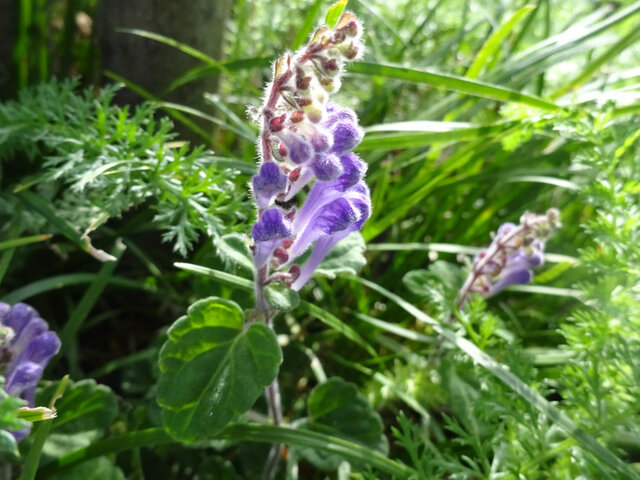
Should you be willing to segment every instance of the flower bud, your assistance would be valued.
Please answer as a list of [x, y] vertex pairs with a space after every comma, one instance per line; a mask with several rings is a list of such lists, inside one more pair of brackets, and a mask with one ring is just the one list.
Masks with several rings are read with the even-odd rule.
[[318, 153], [313, 160], [312, 167], [317, 179], [321, 181], [329, 181], [335, 179], [341, 175], [343, 171], [343, 168], [339, 158], [333, 154], [326, 154]]
[[351, 122], [340, 121], [334, 126], [332, 131], [334, 140], [333, 145], [332, 152], [339, 154], [341, 154], [351, 150], [357, 146], [361, 141], [364, 135], [363, 130]]

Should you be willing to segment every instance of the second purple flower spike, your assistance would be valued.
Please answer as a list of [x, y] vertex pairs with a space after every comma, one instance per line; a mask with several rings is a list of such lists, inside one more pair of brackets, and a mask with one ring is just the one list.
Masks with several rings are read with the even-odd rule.
[[[5, 382], [4, 389], [9, 395], [26, 400], [30, 408], [34, 406], [35, 389], [49, 360], [59, 351], [61, 344], [57, 334], [49, 330], [48, 324], [39, 316], [35, 309], [23, 303], [19, 303], [11, 306], [0, 301], [0, 325], [5, 333], [0, 340], [0, 367], [4, 372]], [[18, 432], [12, 432], [18, 441], [28, 434], [29, 428]]]

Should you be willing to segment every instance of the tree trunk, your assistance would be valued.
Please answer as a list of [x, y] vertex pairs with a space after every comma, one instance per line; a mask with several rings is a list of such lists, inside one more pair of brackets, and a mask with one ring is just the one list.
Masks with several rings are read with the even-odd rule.
[[[212, 76], [190, 83], [166, 95], [162, 93], [172, 81], [201, 62], [175, 48], [153, 40], [117, 31], [124, 28], [144, 30], [165, 36], [188, 45], [216, 59], [222, 57], [225, 24], [230, 14], [231, 0], [100, 0], [99, 5], [97, 33], [103, 68], [119, 75], [164, 99], [198, 108], [203, 106], [203, 93], [216, 90], [217, 78]], [[122, 89], [117, 100], [122, 103], [135, 103], [141, 99], [128, 89]]]
[[17, 30], [17, 11], [18, 3], [14, 0], [0, 0], [0, 99], [5, 99], [15, 93], [15, 65], [13, 55]]

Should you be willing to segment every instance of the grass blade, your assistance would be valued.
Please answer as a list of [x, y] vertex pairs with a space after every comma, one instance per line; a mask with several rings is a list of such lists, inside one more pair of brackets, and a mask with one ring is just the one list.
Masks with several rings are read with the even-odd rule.
[[392, 78], [418, 83], [422, 83], [478, 97], [491, 99], [503, 102], [511, 102], [523, 104], [549, 111], [563, 110], [560, 106], [541, 98], [525, 94], [512, 89], [453, 75], [403, 67], [360, 62], [354, 62], [349, 68], [350, 73], [355, 73]]
[[628, 34], [606, 50], [606, 51], [592, 61], [574, 78], [566, 84], [553, 92], [549, 97], [555, 100], [572, 91], [577, 89], [587, 81], [604, 65], [610, 61], [614, 60], [621, 52], [634, 43], [640, 38], [640, 29], [632, 29]]
[[[46, 292], [81, 284], [90, 283], [96, 280], [97, 274], [93, 273], [78, 273], [55, 276], [33, 282], [15, 290], [1, 298], [0, 300], [6, 303], [13, 304], [28, 299]], [[108, 283], [115, 286], [150, 291], [155, 291], [143, 283], [121, 277], [109, 277]]]
[[17, 238], [0, 242], [0, 251], [8, 249], [12, 249], [17, 247], [39, 242], [45, 241], [52, 237], [52, 234], [40, 234], [31, 236]]
[[[306, 447], [339, 455], [350, 461], [372, 466], [381, 471], [400, 478], [407, 478], [415, 474], [414, 470], [402, 464], [387, 458], [367, 448], [336, 437], [314, 432], [309, 430], [299, 431], [291, 428], [252, 424], [231, 424], [214, 438], [236, 441], [243, 441], [263, 443], [281, 443]], [[52, 461], [39, 472], [38, 479], [43, 480], [74, 466], [94, 458], [136, 448], [172, 443], [176, 442], [161, 428], [149, 428], [120, 435], [96, 442], [88, 446], [74, 451]]]
[[335, 27], [340, 17], [346, 8], [348, 0], [339, 0], [330, 6], [330, 7], [325, 18], [325, 23], [331, 28]]
[[301, 27], [298, 31], [292, 43], [292, 50], [294, 51], [303, 45], [313, 30], [324, 0], [315, 0], [313, 4], [308, 9]]
[[[424, 128], [423, 133], [377, 134], [368, 134], [357, 148], [358, 151], [367, 150], [388, 150], [428, 146], [436, 142], [461, 141], [490, 136], [501, 133], [513, 126], [513, 122], [508, 122], [464, 128], [458, 127], [459, 122], [422, 122], [407, 122], [409, 128], [418, 128], [420, 123]], [[382, 131], [380, 126], [375, 126], [373, 131]], [[447, 129], [447, 123], [452, 123], [451, 128]], [[392, 128], [402, 124], [392, 124]], [[432, 127], [431, 131], [427, 130]]]
[[504, 23], [490, 36], [476, 56], [476, 57], [466, 73], [466, 78], [477, 78], [480, 74], [482, 70], [490, 61], [506, 37], [517, 24], [532, 10], [537, 7], [527, 5], [519, 10], [508, 20]]
[[73, 310], [68, 320], [63, 327], [60, 338], [61, 342], [61, 346], [60, 353], [66, 355], [70, 368], [70, 373], [74, 378], [78, 378], [79, 370], [77, 347], [76, 337], [81, 328], [84, 321], [101, 295], [126, 248], [118, 238], [112, 254], [116, 261], [105, 263], [102, 267], [83, 296]]
[[113, 257], [105, 252], [92, 246], [90, 239], [87, 235], [81, 235], [72, 225], [62, 218], [57, 215], [50, 203], [40, 196], [28, 190], [21, 190], [15, 194], [20, 200], [56, 227], [60, 232], [77, 246], [98, 260], [103, 262], [108, 261], [114, 261]]

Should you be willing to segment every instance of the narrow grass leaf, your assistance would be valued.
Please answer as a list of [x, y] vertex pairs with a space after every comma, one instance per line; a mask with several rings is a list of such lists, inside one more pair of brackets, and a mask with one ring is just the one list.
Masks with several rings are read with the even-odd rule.
[[587, 81], [604, 65], [611, 61], [615, 60], [621, 52], [640, 39], [640, 29], [632, 29], [629, 33], [609, 48], [599, 56], [589, 62], [579, 74], [567, 83], [554, 91], [550, 96], [551, 99], [555, 100], [572, 91], [576, 90]]
[[121, 29], [118, 29], [117, 32], [125, 33], [153, 40], [175, 48], [186, 54], [210, 65], [215, 66], [223, 70], [224, 70], [223, 64], [203, 52], [183, 43], [166, 36], [152, 32], [139, 29], [132, 29], [125, 28]]
[[113, 261], [114, 257], [99, 249], [96, 249], [91, 243], [90, 238], [86, 235], [82, 235], [68, 222], [57, 215], [52, 205], [46, 200], [40, 196], [28, 190], [21, 190], [15, 194], [20, 200], [33, 210], [39, 214], [58, 229], [60, 232], [77, 246], [98, 260], [103, 262], [108, 261]]
[[469, 68], [465, 75], [468, 78], [477, 78], [490, 61], [493, 56], [500, 47], [507, 36], [518, 23], [532, 10], [537, 7], [526, 5], [519, 10], [496, 30], [493, 33], [485, 43], [476, 56], [472, 64]]
[[113, 250], [114, 261], [103, 264], [100, 270], [83, 296], [73, 310], [61, 333], [61, 346], [60, 353], [66, 355], [70, 368], [70, 372], [72, 376], [77, 377], [79, 373], [77, 337], [82, 325], [100, 297], [126, 248], [122, 242], [118, 239]]
[[[500, 124], [477, 126], [473, 126], [469, 128], [461, 128], [454, 126], [448, 130], [444, 129], [444, 125], [440, 125], [433, 130], [422, 133], [378, 134], [368, 134], [357, 148], [358, 151], [369, 150], [387, 150], [428, 146], [436, 142], [461, 141], [470, 140], [478, 138], [485, 138], [502, 132], [510, 128], [513, 124], [510, 122], [498, 123]], [[450, 122], [440, 122], [438, 123], [445, 124]]]
[[445, 74], [429, 71], [389, 65], [385, 65], [361, 62], [355, 62], [348, 67], [350, 72], [355, 73], [392, 78], [418, 83], [428, 84], [436, 87], [440, 87], [478, 97], [492, 99], [497, 101], [518, 103], [550, 111], [560, 111], [561, 107], [541, 98], [525, 94], [512, 89], [449, 74]]
[[[301, 431], [286, 427], [278, 427], [267, 425], [239, 424], [232, 424], [214, 437], [218, 439], [264, 443], [282, 443], [307, 447], [339, 455], [348, 460], [367, 464], [376, 469], [394, 476], [399, 479], [406, 479], [416, 474], [414, 470], [403, 464], [387, 458], [367, 448], [339, 438], [315, 432]], [[44, 480], [71, 467], [103, 455], [108, 455], [141, 447], [175, 443], [163, 428], [152, 428], [131, 432], [98, 441], [90, 445], [71, 452], [52, 461], [41, 469], [37, 478]]]
[[325, 23], [331, 28], [335, 27], [340, 17], [344, 11], [347, 5], [348, 0], [339, 0], [332, 4], [329, 9], [325, 18]]
[[52, 234], [40, 234], [31, 236], [17, 238], [0, 242], [0, 251], [8, 249], [12, 249], [17, 247], [40, 242], [47, 240], [52, 237]]
[[325, 0], [315, 0], [313, 4], [308, 9], [308, 11], [304, 18], [302, 25], [299, 29], [292, 43], [291, 49], [294, 51], [303, 45], [311, 33], [314, 27], [324, 1]]

